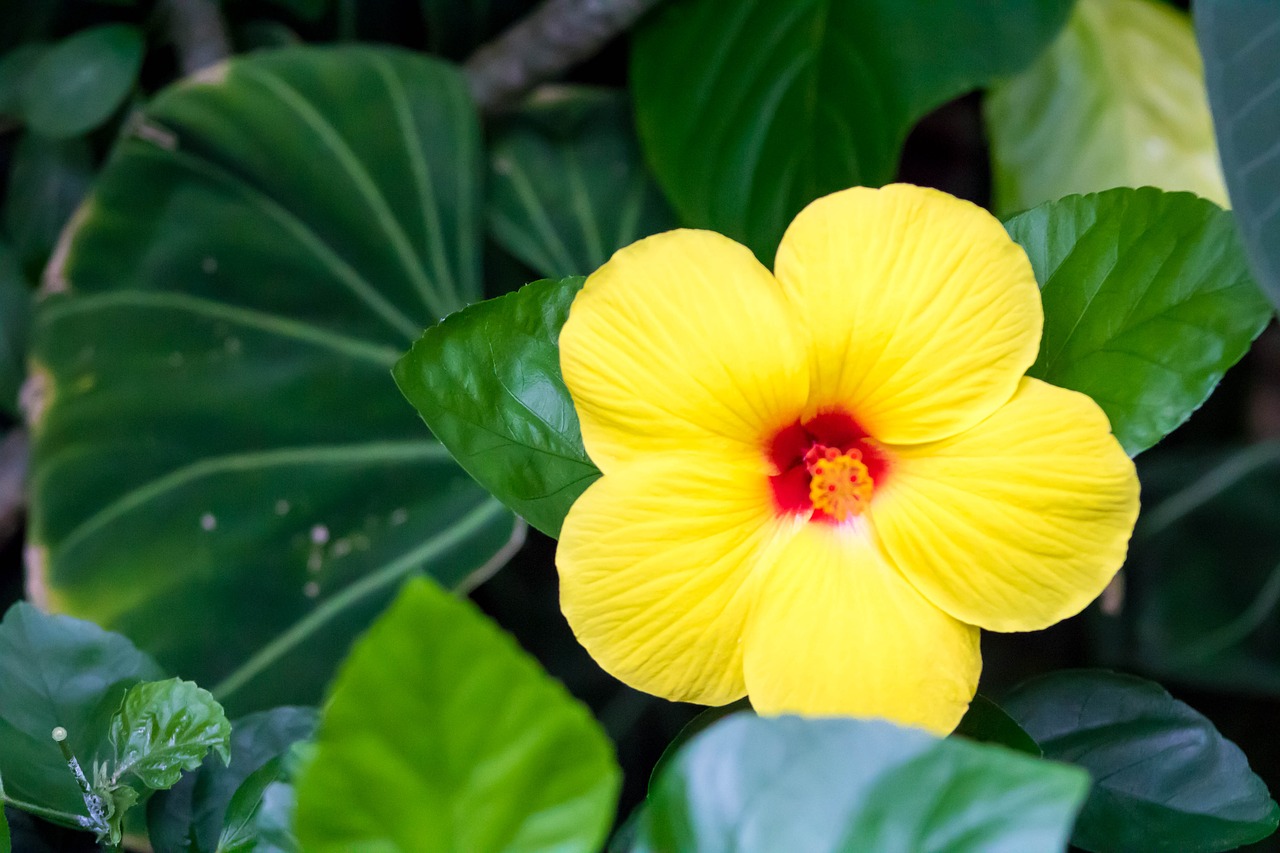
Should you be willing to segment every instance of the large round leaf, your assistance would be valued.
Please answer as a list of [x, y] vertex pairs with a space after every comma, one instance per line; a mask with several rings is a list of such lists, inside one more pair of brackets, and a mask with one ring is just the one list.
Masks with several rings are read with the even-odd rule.
[[1270, 835], [1276, 828], [1280, 811], [1238, 747], [1220, 734], [1210, 721], [1151, 681], [1104, 671], [1062, 671], [1033, 679], [1016, 688], [1002, 704], [1050, 758], [1074, 763], [1090, 771], [1096, 782], [1079, 818], [1072, 843], [1095, 853], [1141, 853], [1163, 851], [1202, 853], [1232, 849]]
[[1227, 197], [1216, 149], [1200, 57], [1188, 15], [1158, 0], [1079, 0], [1068, 24], [1053, 45], [1028, 70], [991, 88], [985, 100], [985, 115], [991, 143], [996, 210], [1014, 212], [1071, 194], [1094, 192], [1121, 186], [1156, 186], [1168, 190], [1188, 190], [1225, 206]]
[[903, 141], [914, 123], [941, 103], [1029, 64], [1066, 21], [1071, 0], [1030, 3], [1021, 0], [795, 0], [673, 0], [638, 28], [631, 71], [641, 141], [658, 179], [687, 225], [712, 228], [744, 243], [769, 262], [790, 219], [813, 198], [853, 185], [880, 185], [894, 178]]
[[233, 62], [161, 95], [119, 148], [49, 271], [34, 333], [34, 374], [27, 396], [35, 445], [31, 537], [31, 587], [47, 603], [124, 632], [174, 672], [210, 686], [234, 714], [277, 704], [314, 702], [353, 637], [390, 599], [402, 578], [424, 567], [447, 586], [470, 584], [512, 536], [514, 520], [466, 476], [428, 434], [395, 389], [388, 370], [423, 327], [478, 296], [481, 224], [479, 126], [459, 75], [442, 63], [394, 51], [341, 48], [284, 50]]

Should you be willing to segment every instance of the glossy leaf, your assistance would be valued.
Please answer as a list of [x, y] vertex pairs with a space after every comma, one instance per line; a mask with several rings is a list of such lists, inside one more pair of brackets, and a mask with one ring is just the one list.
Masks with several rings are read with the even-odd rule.
[[1032, 758], [1006, 749], [956, 740], [939, 740], [922, 731], [876, 721], [845, 719], [760, 718], [740, 713], [718, 723], [689, 742], [655, 784], [638, 827], [635, 853], [695, 850], [704, 853], [772, 853], [787, 849], [818, 853], [871, 850], [881, 853], [979, 853], [1062, 850], [1089, 785], [1087, 775], [1073, 768]]
[[0, 241], [0, 411], [14, 417], [18, 416], [18, 399], [20, 388], [25, 376], [25, 364], [31, 309], [31, 292], [16, 256], [9, 246]]
[[478, 121], [456, 69], [397, 50], [345, 47], [282, 49], [235, 60], [161, 93], [117, 150], [48, 274], [34, 329], [34, 472], [30, 540], [32, 586], [50, 605], [123, 631], [179, 675], [208, 686], [231, 713], [316, 701], [355, 635], [390, 601], [403, 578], [425, 569], [447, 586], [469, 586], [506, 559], [504, 548], [519, 532], [513, 518], [457, 467], [398, 395], [388, 370], [422, 328], [479, 296], [482, 210]]
[[992, 150], [995, 209], [1011, 213], [1066, 196], [1121, 187], [1153, 186], [1172, 191], [1186, 190], [1226, 206], [1227, 197], [1215, 144], [1200, 55], [1188, 15], [1158, 0], [1078, 0], [1067, 26], [1047, 51], [1023, 72], [990, 88], [985, 100], [985, 118]]
[[28, 133], [21, 138], [14, 152], [3, 214], [4, 225], [21, 262], [25, 275], [35, 280], [52, 252], [60, 233], [88, 190], [95, 175], [89, 145], [82, 139], [55, 140]]
[[674, 215], [648, 173], [637, 144], [627, 99], [617, 91], [546, 86], [516, 111], [504, 117], [493, 137], [490, 156], [488, 219], [490, 231], [499, 244], [541, 274], [553, 278], [591, 274], [617, 250], [641, 238], [676, 227]]
[[63, 825], [84, 829], [87, 819], [83, 798], [50, 732], [60, 726], [68, 731], [67, 744], [84, 768], [92, 768], [95, 760], [110, 758], [109, 723], [119, 708], [126, 690], [140, 681], [163, 678], [162, 670], [124, 638], [107, 632], [90, 623], [68, 617], [46, 615], [25, 602], [9, 609], [0, 625], [0, 759], [0, 775], [5, 797], [12, 805]]
[[27, 76], [23, 87], [22, 106], [24, 118], [32, 130], [49, 137], [64, 138], [82, 134], [102, 124], [123, 102], [133, 88], [141, 65], [144, 45], [141, 34], [133, 25], [109, 24], [84, 30], [63, 40], [43, 54]]
[[1274, 305], [1280, 308], [1280, 141], [1280, 39], [1280, 6], [1270, 0], [1209, 0], [1195, 4], [1195, 23], [1205, 66], [1209, 96], [1227, 186], [1255, 274]]
[[600, 475], [583, 448], [576, 412], [560, 374], [558, 336], [583, 278], [537, 281], [514, 293], [474, 305], [428, 330], [395, 367], [394, 375], [401, 390], [433, 432], [476, 480], [536, 528], [554, 537], [574, 500]]
[[747, 697], [726, 705], [717, 707], [710, 707], [700, 713], [684, 726], [668, 744], [655, 764], [650, 775], [650, 787], [654, 785], [664, 770], [675, 758], [687, 742], [700, 733], [726, 717], [741, 713], [755, 714]]
[[979, 742], [1002, 745], [1040, 758], [1044, 754], [1037, 743], [996, 703], [986, 696], [978, 694], [973, 699], [968, 710], [953, 734]]
[[1182, 423], [1206, 400], [1228, 368], [1241, 358], [1269, 320], [1269, 310], [1253, 282], [1230, 214], [1193, 195], [1145, 188], [1114, 190], [1047, 203], [1007, 221], [1008, 232], [1026, 249], [1042, 289], [1046, 319], [1040, 354], [1029, 375], [1093, 396], [1110, 418], [1112, 429], [1131, 456], [1147, 449]]
[[814, 198], [854, 185], [878, 186], [893, 179], [906, 133], [922, 116], [952, 98], [1025, 67], [1046, 46], [1067, 19], [1071, 1], [969, 0], [744, 0], [728, 8], [719, 0], [683, 0], [666, 4], [644, 20], [636, 31], [630, 72], [640, 137], [655, 175], [686, 225], [715, 229], [749, 246], [768, 264], [791, 217]]
[[228, 765], [231, 728], [223, 710], [209, 692], [192, 683], [176, 679], [142, 683], [129, 688], [120, 709], [112, 720], [109, 735], [115, 754], [110, 770], [113, 781], [125, 779], [132, 774], [152, 790], [165, 790], [178, 782], [182, 772], [197, 769], [211, 751]]
[[231, 761], [227, 766], [212, 756], [208, 757], [198, 770], [185, 776], [176, 786], [151, 798], [148, 804], [148, 835], [156, 853], [211, 853], [217, 848], [233, 797], [250, 776], [284, 753], [294, 744], [313, 735], [318, 713], [313, 708], [281, 707], [250, 715], [233, 723], [230, 745]]
[[1091, 773], [1096, 782], [1077, 824], [1072, 843], [1095, 853], [1138, 853], [1173, 850], [1192, 853], [1228, 850], [1263, 838], [1275, 831], [1280, 812], [1261, 779], [1253, 774], [1241, 750], [1221, 735], [1211, 722], [1152, 682], [1099, 669], [1053, 672], [1026, 682], [1004, 699], [1004, 707], [1042, 747], [1047, 757], [1080, 765]]
[[227, 808], [226, 825], [219, 839], [216, 853], [293, 853], [299, 849], [292, 828], [295, 800], [293, 782], [301, 764], [296, 748], [273, 759], [254, 772], [236, 791]]
[[587, 711], [469, 602], [452, 597], [425, 579], [408, 583], [398, 600], [358, 644], [337, 679], [320, 725], [315, 754], [297, 783], [296, 833], [303, 849], [317, 853], [354, 850], [419, 851], [425, 838], [436, 848], [480, 853], [569, 852], [598, 850], [613, 819], [620, 778], [607, 737]]

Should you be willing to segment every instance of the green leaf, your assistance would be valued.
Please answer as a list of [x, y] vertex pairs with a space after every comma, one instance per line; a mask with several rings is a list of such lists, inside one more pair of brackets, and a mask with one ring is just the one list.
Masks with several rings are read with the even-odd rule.
[[1280, 13], [1280, 6], [1270, 0], [1236, 0], [1232, 2], [1203, 2], [1195, 4], [1195, 24], [1204, 61], [1210, 102], [1227, 186], [1255, 274], [1274, 305], [1280, 308], [1280, 143]]
[[1268, 321], [1269, 311], [1250, 275], [1231, 215], [1195, 195], [1146, 188], [1112, 190], [1041, 205], [1006, 222], [1008, 231], [1026, 250], [1042, 289], [1046, 323], [1038, 359], [1028, 374], [1089, 395], [1103, 408], [1119, 441], [1132, 456], [1148, 448], [1185, 421], [1206, 400], [1228, 368], [1241, 358]]
[[216, 849], [217, 853], [271, 853], [281, 850], [290, 853], [299, 849], [292, 830], [292, 820], [295, 809], [295, 797], [292, 783], [301, 764], [295, 749], [268, 762], [246, 779], [236, 791], [227, 808], [225, 828], [222, 832]]
[[8, 822], [4, 814], [3, 801], [0, 799], [0, 853], [11, 853], [11, 842]]
[[650, 787], [652, 788], [664, 770], [676, 757], [687, 742], [714, 724], [731, 715], [741, 713], [754, 713], [748, 698], [744, 698], [723, 706], [707, 708], [687, 723], [667, 745], [650, 773]]
[[226, 766], [211, 755], [195, 772], [185, 775], [176, 786], [151, 798], [148, 804], [148, 835], [156, 853], [210, 853], [217, 848], [227, 817], [229, 805], [237, 791], [250, 776], [285, 752], [293, 745], [312, 736], [319, 714], [314, 708], [281, 707], [248, 716], [233, 722], [230, 746], [231, 762]]
[[388, 371], [423, 328], [480, 296], [482, 215], [478, 120], [458, 71], [439, 62], [393, 49], [287, 48], [236, 59], [160, 93], [117, 149], [47, 276], [33, 331], [32, 427], [34, 463], [29, 551], [34, 574], [48, 604], [126, 633], [177, 675], [205, 684], [234, 716], [281, 704], [315, 704], [354, 637], [389, 603], [403, 579], [425, 569], [446, 586], [468, 588], [505, 560], [524, 528], [453, 463], [398, 395]]
[[968, 710], [953, 734], [976, 741], [1001, 745], [1038, 757], [1042, 756], [1043, 752], [1037, 743], [996, 703], [984, 695], [978, 694], [973, 699]]
[[126, 692], [122, 706], [112, 721], [109, 736], [114, 749], [114, 762], [107, 767], [113, 782], [119, 782], [131, 775], [153, 790], [164, 790], [176, 784], [183, 771], [196, 770], [211, 750], [228, 765], [231, 728], [223, 710], [209, 692], [192, 683], [175, 678], [164, 681], [140, 683]]
[[426, 24], [428, 50], [455, 60], [462, 60], [484, 43], [494, 37], [535, 7], [535, 0], [420, 0], [422, 13]]
[[60, 42], [44, 53], [26, 77], [22, 98], [23, 116], [32, 130], [49, 137], [64, 138], [82, 134], [100, 125], [116, 111], [133, 88], [141, 65], [144, 45], [141, 34], [136, 27], [123, 24], [109, 24], [84, 30]]
[[609, 741], [590, 713], [468, 602], [454, 598], [425, 579], [408, 583], [398, 600], [358, 644], [336, 680], [320, 726], [315, 755], [297, 783], [296, 833], [303, 849], [319, 853], [353, 850], [418, 851], [429, 838], [433, 847], [475, 853], [541, 851], [564, 853], [599, 850], [613, 818], [620, 778]]
[[28, 43], [19, 46], [0, 57], [0, 116], [21, 117], [21, 97], [28, 76], [48, 49], [48, 45], [41, 43]]
[[92, 156], [88, 143], [81, 139], [55, 140], [28, 133], [21, 138], [14, 152], [3, 214], [4, 226], [17, 252], [25, 274], [33, 280], [38, 277], [67, 222], [89, 189], [94, 177]]
[[536, 528], [555, 538], [572, 502], [600, 475], [583, 448], [577, 416], [559, 370], [558, 335], [583, 278], [533, 282], [514, 293], [474, 305], [428, 330], [396, 366], [393, 374], [404, 396], [414, 405], [432, 431], [477, 481]]
[[992, 153], [996, 210], [1012, 213], [1071, 194], [1095, 192], [1121, 186], [1190, 191], [1225, 206], [1228, 200], [1217, 155], [1200, 57], [1188, 15], [1156, 0], [1078, 0], [1068, 25], [1051, 47], [1025, 71], [992, 87], [985, 98], [985, 116]]
[[956, 740], [939, 740], [922, 731], [878, 721], [843, 719], [761, 718], [740, 713], [718, 723], [689, 742], [653, 787], [639, 826], [635, 853], [681, 850], [715, 853], [774, 853], [785, 850], [827, 853], [874, 850], [878, 853], [1012, 853], [1062, 849], [1089, 785], [1087, 775], [1073, 768], [1036, 759], [1006, 749]]
[[1097, 781], [1078, 821], [1072, 843], [1095, 853], [1139, 853], [1170, 850], [1199, 853], [1232, 849], [1268, 836], [1277, 828], [1280, 812], [1261, 779], [1254, 775], [1239, 748], [1223, 737], [1207, 719], [1150, 681], [1106, 671], [1079, 670], [1052, 673], [1021, 684], [1004, 700], [1004, 707], [1042, 747], [1047, 757], [1076, 764], [1088, 770]]
[[493, 135], [490, 157], [488, 218], [490, 232], [501, 246], [544, 276], [552, 278], [590, 274], [607, 260], [613, 252], [643, 237], [676, 227], [674, 215], [649, 175], [641, 157], [626, 97], [618, 91], [545, 86], [519, 109], [504, 117]]
[[641, 142], [657, 178], [687, 226], [711, 228], [746, 244], [769, 264], [785, 228], [795, 214], [815, 198], [853, 185], [879, 186], [893, 179], [903, 143], [914, 122], [948, 100], [1028, 65], [1067, 19], [1072, 0], [1031, 3], [1014, 0], [743, 0], [728, 8], [719, 0], [684, 0], [667, 4], [645, 19], [635, 33], [630, 76]]
[[50, 733], [56, 726], [66, 728], [68, 745], [84, 768], [109, 755], [108, 727], [128, 688], [141, 681], [165, 677], [157, 665], [123, 637], [105, 631], [95, 625], [69, 617], [45, 615], [27, 603], [19, 603], [10, 608], [0, 625], [0, 756], [0, 771], [5, 799], [14, 806], [63, 825], [84, 829], [88, 820], [82, 795]]
[[0, 242], [0, 411], [16, 418], [18, 414], [18, 396], [25, 374], [25, 365], [31, 308], [31, 293], [16, 256], [5, 243]]

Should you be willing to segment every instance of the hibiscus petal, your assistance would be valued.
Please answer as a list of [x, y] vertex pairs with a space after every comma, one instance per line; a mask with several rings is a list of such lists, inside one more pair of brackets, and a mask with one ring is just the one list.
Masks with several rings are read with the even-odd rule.
[[579, 641], [605, 670], [634, 688], [672, 700], [721, 705], [743, 697], [741, 638], [753, 595], [755, 564], [799, 522], [775, 514], [768, 486], [750, 458], [688, 456], [646, 460], [600, 478], [575, 502], [564, 522], [556, 558], [560, 579], [561, 607]]
[[743, 245], [708, 231], [680, 230], [652, 236], [619, 251], [589, 279], [574, 302], [560, 338], [562, 372], [578, 412], [587, 453], [605, 473], [645, 453], [739, 445], [761, 450], [769, 436], [798, 417], [807, 394], [807, 358], [796, 321], [773, 277]]
[[1139, 506], [1139, 485], [1133, 464], [1111, 433], [1105, 414], [1090, 397], [1027, 378], [1010, 401], [987, 420], [960, 435], [932, 444], [890, 448], [894, 466], [873, 498], [868, 513], [886, 551], [916, 587], [936, 605], [957, 618], [996, 632], [1038, 630], [1079, 612], [1103, 590], [1123, 562]]
[[798, 713], [813, 716], [845, 715], [883, 718], [945, 734], [957, 726], [976, 690], [981, 667], [978, 630], [951, 618], [922, 597], [884, 558], [862, 523], [838, 526], [808, 524], [778, 552], [760, 584], [746, 636], [745, 677], [752, 704], [762, 714]]
[[854, 188], [815, 200], [796, 217], [784, 236], [776, 258], [776, 274], [811, 335], [811, 410], [843, 405], [872, 436], [884, 441], [913, 443], [945, 438], [974, 425], [1008, 400], [1036, 356], [1044, 322], [1035, 276], [1024, 251], [1008, 236], [1000, 222], [979, 207], [935, 190], [894, 184], [882, 189]]

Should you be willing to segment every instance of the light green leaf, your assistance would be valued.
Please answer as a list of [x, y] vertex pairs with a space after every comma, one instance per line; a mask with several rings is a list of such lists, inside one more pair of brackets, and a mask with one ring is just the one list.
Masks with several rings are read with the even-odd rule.
[[199, 769], [184, 776], [173, 788], [155, 795], [148, 802], [148, 837], [156, 853], [212, 853], [218, 845], [227, 817], [229, 805], [240, 786], [255, 772], [286, 752], [296, 743], [312, 736], [319, 714], [313, 708], [279, 707], [233, 721], [230, 745], [231, 763], [225, 766], [214, 756], [207, 757]]
[[4, 797], [11, 805], [52, 821], [82, 830], [88, 823], [83, 797], [51, 733], [56, 726], [67, 729], [67, 744], [84, 768], [110, 756], [109, 723], [121, 704], [125, 691], [139, 681], [163, 678], [165, 673], [123, 637], [107, 632], [93, 624], [64, 616], [48, 616], [25, 602], [13, 605], [0, 623], [0, 757]]
[[1113, 190], [1044, 204], [1006, 222], [1006, 228], [1027, 252], [1042, 290], [1046, 322], [1039, 357], [1029, 373], [1053, 384], [1083, 392], [1096, 400], [1109, 417], [1113, 432], [1132, 456], [1151, 446], [1181, 424], [1206, 400], [1228, 368], [1241, 358], [1269, 320], [1269, 309], [1253, 282], [1230, 214], [1193, 195], [1146, 188]]
[[1087, 769], [1097, 781], [1078, 821], [1072, 843], [1094, 853], [1142, 853], [1175, 850], [1185, 853], [1208, 853], [1231, 849], [1265, 838], [1276, 829], [1280, 811], [1263, 783], [1249, 768], [1245, 756], [1203, 716], [1172, 697], [1159, 685], [1134, 677], [1103, 671], [1061, 671], [1033, 679], [1016, 688], [1003, 702], [1004, 707], [1042, 747], [1047, 757], [1073, 763]]
[[1280, 309], [1280, 5], [1270, 0], [1205, 0], [1194, 5], [1196, 29], [1205, 60], [1207, 83], [1224, 173], [1231, 198], [1255, 274], [1273, 304]]
[[173, 678], [165, 681], [141, 683], [128, 689], [120, 709], [111, 722], [109, 739], [114, 749], [114, 761], [107, 767], [112, 783], [118, 783], [133, 775], [152, 790], [164, 790], [176, 784], [183, 772], [197, 769], [211, 750], [228, 765], [231, 728], [223, 710], [209, 692], [192, 683]]
[[676, 227], [674, 215], [649, 175], [641, 157], [625, 95], [610, 90], [545, 86], [519, 109], [503, 117], [493, 135], [490, 153], [488, 218], [490, 232], [501, 246], [543, 275], [553, 278], [591, 274], [618, 249], [646, 236]]
[[583, 448], [576, 411], [560, 374], [558, 336], [583, 278], [537, 281], [514, 293], [474, 305], [428, 330], [395, 367], [394, 375], [403, 394], [414, 405], [432, 431], [475, 480], [536, 527], [554, 538], [573, 501], [600, 475]]
[[237, 59], [160, 93], [117, 149], [48, 272], [33, 331], [31, 563], [49, 605], [124, 632], [180, 676], [205, 684], [233, 715], [277, 705], [316, 703], [354, 637], [385, 607], [404, 578], [425, 570], [447, 586], [469, 587], [505, 560], [523, 528], [454, 463], [399, 396], [389, 370], [424, 327], [479, 297], [483, 214], [478, 120], [456, 68], [400, 50], [354, 47], [282, 49]]
[[112, 115], [132, 90], [141, 66], [144, 45], [141, 33], [133, 25], [109, 24], [84, 30], [63, 40], [44, 53], [26, 77], [22, 97], [22, 114], [32, 130], [49, 137], [64, 138], [79, 135], [95, 128]]
[[81, 139], [55, 140], [28, 133], [22, 137], [14, 151], [3, 213], [4, 227], [16, 250], [25, 275], [33, 280], [38, 277], [68, 220], [89, 189], [94, 177], [92, 156], [87, 142]]
[[399, 599], [358, 644], [335, 683], [320, 726], [315, 755], [298, 780], [296, 830], [301, 847], [311, 853], [335, 853], [359, 849], [416, 853], [428, 838], [436, 849], [488, 853], [585, 853], [598, 850], [613, 819], [620, 778], [609, 741], [587, 710], [468, 602], [454, 598], [425, 579], [407, 583]]
[[1226, 206], [1227, 198], [1214, 138], [1201, 61], [1188, 15], [1158, 0], [1078, 0], [1069, 23], [1051, 47], [1025, 71], [990, 88], [985, 101], [985, 118], [991, 145], [996, 210], [1012, 213], [1069, 195], [1123, 187], [1153, 186], [1172, 191], [1186, 190]]
[[1062, 850], [1089, 785], [1087, 773], [1005, 749], [956, 739], [941, 741], [922, 731], [878, 721], [843, 719], [760, 718], [740, 713], [717, 723], [688, 743], [657, 781], [639, 823], [635, 853], [681, 850], [702, 853], [746, 853], [875, 851], [881, 853], [1020, 853]]
[[1067, 18], [1072, 0], [864, 0], [742, 0], [727, 6], [720, 0], [683, 0], [666, 4], [642, 21], [635, 34], [630, 77], [641, 141], [656, 177], [686, 225], [714, 229], [748, 245], [768, 265], [785, 228], [796, 213], [816, 197], [854, 185], [878, 186], [893, 179], [906, 134], [921, 117], [950, 99], [1027, 66], [1058, 31]]

